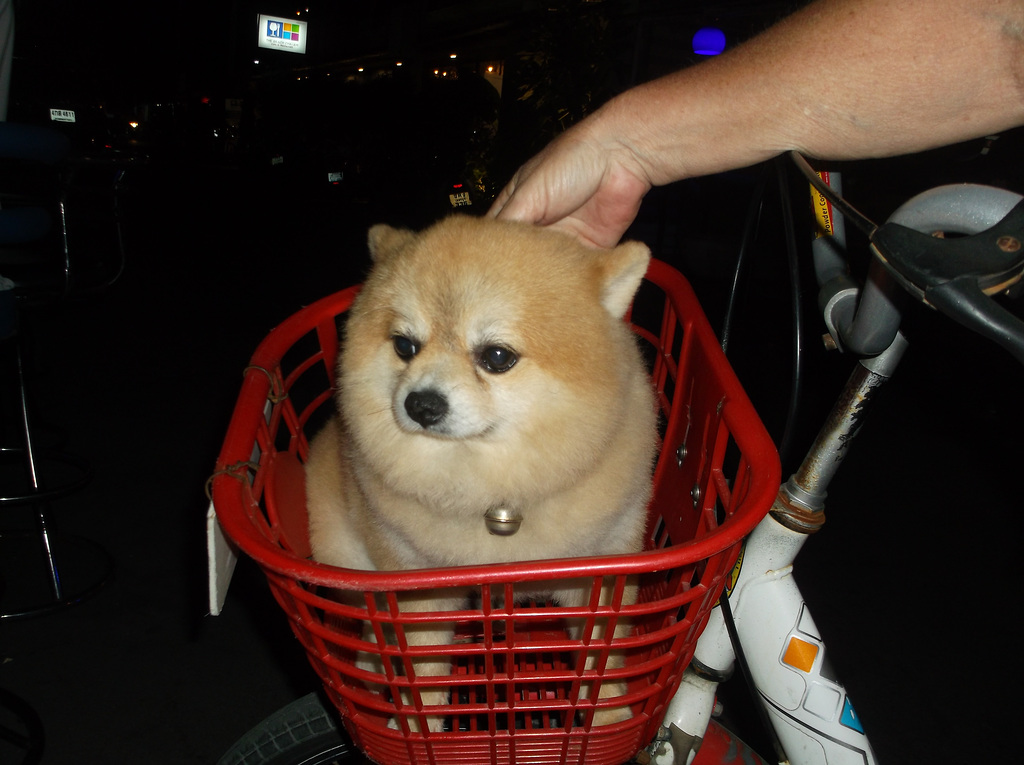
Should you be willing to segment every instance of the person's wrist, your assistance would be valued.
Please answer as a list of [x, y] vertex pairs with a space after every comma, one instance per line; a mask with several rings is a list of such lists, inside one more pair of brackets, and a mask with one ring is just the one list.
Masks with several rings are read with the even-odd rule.
[[658, 160], [646, 141], [644, 126], [637, 122], [635, 113], [631, 115], [629, 102], [631, 93], [627, 92], [609, 101], [578, 126], [581, 130], [580, 140], [587, 142], [603, 157], [607, 166], [621, 168], [650, 186], [661, 185], [654, 180], [660, 174]]

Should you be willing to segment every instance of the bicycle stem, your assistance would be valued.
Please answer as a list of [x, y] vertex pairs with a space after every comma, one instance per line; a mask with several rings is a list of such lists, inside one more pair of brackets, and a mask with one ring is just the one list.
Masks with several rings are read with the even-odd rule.
[[824, 523], [823, 512], [828, 487], [843, 461], [853, 440], [858, 432], [868, 408], [878, 390], [892, 375], [907, 347], [907, 340], [898, 332], [889, 347], [877, 356], [859, 361], [802, 463], [780, 491], [781, 508], [773, 507], [771, 512], [778, 521], [798, 531], [814, 532]]

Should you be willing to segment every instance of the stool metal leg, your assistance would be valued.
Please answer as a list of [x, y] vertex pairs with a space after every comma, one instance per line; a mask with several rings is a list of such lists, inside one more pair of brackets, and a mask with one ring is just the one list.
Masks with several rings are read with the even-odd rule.
[[11, 487], [0, 496], [0, 509], [12, 506], [30, 506], [35, 523], [34, 532], [1, 529], [0, 576], [5, 586], [0, 595], [0, 620], [29, 618], [46, 614], [81, 602], [93, 594], [109, 580], [114, 568], [113, 558], [102, 546], [84, 537], [58, 532], [52, 520], [51, 503], [67, 496], [85, 485], [92, 475], [87, 463], [70, 454], [41, 449], [33, 430], [33, 419], [30, 414], [27, 375], [20, 339], [14, 338], [13, 363], [18, 389], [12, 402], [20, 411], [11, 415], [23, 443], [16, 448], [0, 447], [0, 454], [18, 454], [17, 467], [24, 469]]
[[[20, 344], [16, 344], [16, 355], [25, 455], [32, 493], [38, 493], [41, 489], [36, 464], [31, 430], [22, 354]], [[44, 503], [38, 503], [35, 508], [40, 532], [45, 552], [51, 587], [56, 600], [63, 600], [63, 590], [53, 551], [52, 541], [50, 537], [50, 524]]]

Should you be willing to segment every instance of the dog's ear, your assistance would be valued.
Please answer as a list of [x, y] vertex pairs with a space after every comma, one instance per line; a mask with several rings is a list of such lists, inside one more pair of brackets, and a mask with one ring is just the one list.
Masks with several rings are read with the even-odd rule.
[[601, 302], [605, 309], [616, 318], [623, 318], [647, 270], [651, 255], [649, 248], [641, 242], [625, 242], [600, 256], [601, 260], [600, 270], [602, 279]]
[[368, 246], [371, 257], [374, 262], [382, 262], [390, 258], [392, 254], [414, 239], [415, 232], [404, 229], [397, 229], [385, 224], [376, 224], [369, 229], [368, 236]]

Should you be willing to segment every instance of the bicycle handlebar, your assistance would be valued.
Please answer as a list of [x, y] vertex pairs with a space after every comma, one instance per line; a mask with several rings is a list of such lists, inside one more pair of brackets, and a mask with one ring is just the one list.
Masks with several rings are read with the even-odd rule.
[[[841, 328], [845, 339], [857, 339], [860, 347], [853, 350], [870, 355], [884, 349], [875, 334], [894, 335], [899, 322], [898, 310], [887, 302], [884, 273], [889, 275], [910, 294], [963, 325], [1000, 344], [1024, 364], [1024, 322], [994, 301], [991, 297], [1019, 284], [1024, 276], [1024, 196], [1003, 189], [973, 184], [941, 186], [919, 194], [900, 207], [883, 226], [877, 226], [828, 186], [798, 152], [790, 152], [791, 159], [812, 185], [844, 216], [868, 235], [876, 262], [884, 267], [870, 280], [854, 319]], [[826, 321], [835, 318], [836, 306], [825, 300]], [[842, 286], [830, 285], [833, 299], [841, 298]], [[949, 233], [966, 235], [948, 238]]]
[[[912, 295], [963, 325], [998, 343], [1024, 364], [1024, 322], [994, 301], [991, 296], [1005, 291], [1020, 281], [1024, 273], [1024, 201], [1018, 194], [986, 186], [959, 185], [938, 187], [913, 198], [896, 211], [887, 223], [875, 229], [870, 236], [873, 252], [902, 286]], [[951, 238], [940, 236], [948, 233], [967, 234]]]

